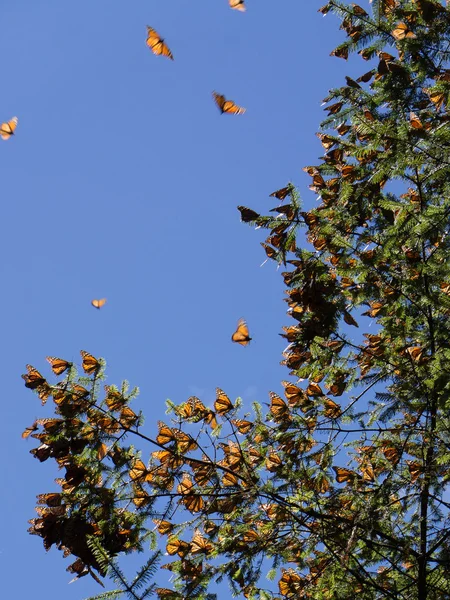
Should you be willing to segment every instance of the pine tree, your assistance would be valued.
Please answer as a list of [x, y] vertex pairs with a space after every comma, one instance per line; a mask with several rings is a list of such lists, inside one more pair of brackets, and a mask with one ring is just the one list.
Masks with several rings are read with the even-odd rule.
[[[297, 190], [290, 184], [272, 194], [281, 202], [266, 217], [247, 207], [239, 207], [243, 221], [269, 230], [263, 246], [268, 257], [285, 265], [284, 279], [291, 323], [282, 332], [288, 343], [283, 361], [295, 381], [283, 381], [283, 395], [271, 391], [269, 410], [255, 403], [252, 416], [246, 415], [240, 399], [234, 402], [219, 388], [213, 409], [194, 396], [181, 405], [172, 405], [172, 423], [160, 423], [155, 440], [143, 435], [140, 416], [129, 407], [137, 392], [111, 386], [100, 392], [104, 363], [84, 352], [82, 365], [87, 377], [78, 377], [74, 364], [53, 361], [53, 371], [64, 380], [53, 386], [32, 366], [24, 377], [26, 385], [38, 393], [43, 402], [52, 396], [57, 417], [38, 420], [23, 433], [41, 441], [33, 453], [41, 462], [53, 457], [65, 471], [60, 492], [41, 495], [31, 532], [42, 537], [46, 548], [54, 544], [77, 560], [68, 568], [79, 576], [90, 573], [97, 579], [110, 572], [125, 595], [141, 599], [156, 593], [161, 599], [208, 598], [209, 582], [227, 579], [234, 593], [248, 598], [375, 599], [425, 600], [450, 598], [449, 523], [450, 409], [450, 237], [450, 135], [447, 108], [450, 85], [450, 11], [437, 0], [374, 0], [369, 12], [357, 5], [331, 0], [319, 11], [338, 15], [347, 40], [331, 53], [346, 60], [352, 52], [368, 63], [361, 76], [330, 92], [319, 138], [325, 152], [320, 165], [305, 168], [320, 199], [316, 209], [302, 212]], [[127, 582], [116, 562], [120, 554], [142, 548], [147, 539], [163, 545], [174, 560], [164, 567], [175, 574], [174, 591], [151, 584], [159, 557], [156, 549], [133, 582]], [[127, 440], [139, 440], [154, 446], [148, 462]]]

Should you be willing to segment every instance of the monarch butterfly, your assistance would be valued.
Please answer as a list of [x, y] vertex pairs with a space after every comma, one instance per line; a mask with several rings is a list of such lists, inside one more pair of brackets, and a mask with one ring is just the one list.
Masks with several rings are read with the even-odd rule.
[[267, 457], [265, 463], [266, 467], [269, 471], [274, 472], [283, 465], [282, 460], [273, 450]]
[[7, 140], [8, 139], [13, 135], [18, 123], [18, 119], [17, 117], [13, 117], [10, 121], [2, 123], [0, 126], [0, 136], [3, 140]]
[[284, 400], [277, 394], [271, 391], [269, 394], [271, 400], [270, 411], [273, 416], [275, 420], [283, 420], [291, 415], [288, 406]]
[[46, 383], [45, 379], [39, 372], [39, 371], [32, 366], [28, 364], [26, 366], [28, 373], [22, 375], [23, 380], [24, 379], [26, 387], [33, 390]]
[[333, 466], [333, 470], [335, 471], [336, 477], [336, 481], [339, 483], [345, 482], [348, 483], [353, 483], [357, 479], [361, 479], [359, 475], [355, 472], [346, 468], [338, 467]]
[[190, 544], [184, 541], [180, 540], [176, 538], [170, 538], [166, 546], [167, 553], [170, 555], [178, 554], [182, 559], [189, 553], [190, 549]]
[[83, 350], [80, 353], [83, 359], [82, 363], [82, 367], [85, 372], [89, 375], [94, 373], [98, 371], [101, 366], [99, 362], [94, 356]]
[[409, 28], [405, 23], [401, 22], [399, 22], [396, 26], [391, 33], [393, 37], [397, 40], [402, 40], [406, 38], [416, 38], [416, 36]]
[[260, 214], [244, 206], [239, 206], [237, 207], [241, 214], [241, 220], [244, 222], [249, 222], [254, 221], [260, 217]]
[[148, 470], [145, 464], [140, 459], [136, 459], [133, 464], [129, 472], [130, 478], [134, 481], [138, 480], [142, 481], [144, 480], [151, 481], [152, 475]]
[[246, 110], [246, 109], [237, 105], [233, 101], [225, 99], [225, 96], [218, 94], [214, 90], [212, 94], [215, 102], [222, 114], [224, 113], [231, 114], [243, 114]]
[[191, 554], [197, 554], [202, 553], [207, 554], [211, 553], [214, 548], [212, 544], [206, 538], [202, 536], [199, 530], [196, 530], [190, 544], [191, 546]]
[[281, 201], [285, 199], [287, 195], [291, 193], [292, 189], [290, 185], [275, 191], [269, 195], [272, 197], [275, 197]]
[[126, 428], [130, 428], [135, 425], [139, 418], [133, 410], [126, 406], [121, 410], [119, 421], [122, 426]]
[[165, 56], [172, 60], [173, 60], [173, 55], [168, 46], [156, 31], [156, 30], [148, 26], [147, 27], [147, 38], [146, 43], [147, 45], [155, 55], [160, 55]]
[[231, 420], [231, 423], [237, 428], [238, 432], [242, 434], [246, 434], [252, 429], [254, 425], [253, 422], [248, 421], [248, 420], [237, 419], [235, 420]]
[[396, 466], [400, 459], [400, 454], [397, 448], [393, 447], [389, 447], [385, 446], [386, 447], [382, 448], [382, 452], [387, 460], [394, 466]]
[[45, 504], [50, 507], [60, 506], [62, 501], [62, 495], [59, 493], [46, 493], [37, 495], [37, 504]]
[[107, 395], [105, 399], [107, 405], [110, 410], [115, 411], [122, 409], [125, 404], [127, 400], [119, 391], [108, 385], [105, 385], [104, 388]]
[[106, 298], [101, 298], [103, 299], [93, 299], [91, 302], [92, 306], [96, 308], [97, 309], [99, 309], [104, 306], [106, 302]]
[[26, 428], [22, 434], [22, 438], [25, 439], [29, 437], [32, 433], [38, 430], [38, 427], [36, 421], [32, 424], [32, 425]]
[[226, 472], [222, 478], [222, 484], [225, 486], [234, 486], [238, 484], [238, 478], [232, 473]]
[[41, 385], [37, 387], [38, 396], [41, 400], [43, 406], [44, 405], [49, 397], [52, 393], [52, 387], [46, 382]]
[[406, 461], [411, 478], [411, 483], [414, 483], [423, 472], [424, 470], [423, 466], [419, 463], [414, 461], [408, 460], [406, 460]]
[[159, 421], [158, 424], [159, 431], [156, 440], [160, 444], [164, 445], [176, 440], [176, 432], [180, 432], [180, 430], [175, 430], [171, 428], [161, 421]]
[[249, 335], [249, 331], [245, 320], [243, 318], [239, 319], [236, 331], [233, 333], [231, 338], [233, 342], [238, 343], [244, 346], [248, 345], [252, 338]]
[[72, 363], [67, 361], [63, 359], [58, 358], [49, 356], [47, 356], [46, 359], [50, 364], [52, 369], [55, 374], [56, 375], [60, 375], [70, 368], [72, 364]]
[[215, 410], [220, 416], [225, 414], [234, 408], [234, 406], [231, 402], [228, 396], [220, 388], [216, 388], [216, 399], [214, 405]]
[[183, 464], [183, 459], [179, 456], [168, 450], [158, 450], [153, 452], [152, 453], [152, 457], [157, 460], [159, 460], [161, 464], [170, 468], [175, 469], [179, 467]]
[[342, 411], [340, 405], [332, 400], [328, 398], [326, 398], [324, 402], [324, 415], [328, 418], [333, 419], [337, 419], [342, 415]]
[[161, 520], [153, 519], [153, 521], [157, 527], [159, 533], [163, 535], [171, 533], [174, 527], [174, 525], [168, 521], [164, 520]]
[[298, 593], [302, 586], [303, 578], [297, 573], [292, 569], [287, 569], [289, 570], [282, 569], [283, 574], [281, 578], [278, 582], [279, 592], [284, 596], [295, 597]]
[[246, 11], [244, 0], [229, 0], [229, 5], [231, 8], [239, 11], [244, 12]]

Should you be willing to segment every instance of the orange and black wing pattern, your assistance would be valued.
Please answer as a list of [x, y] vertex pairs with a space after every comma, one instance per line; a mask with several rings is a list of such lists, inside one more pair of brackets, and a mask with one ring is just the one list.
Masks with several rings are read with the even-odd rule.
[[219, 94], [214, 91], [212, 94], [215, 102], [222, 114], [227, 113], [225, 114], [230, 114], [237, 115], [245, 113], [246, 109], [237, 105], [231, 100], [227, 100], [224, 95]]
[[158, 56], [164, 56], [172, 60], [173, 60], [173, 55], [163, 38], [158, 34], [156, 30], [148, 26], [147, 27], [147, 38], [146, 43], [153, 53]]
[[233, 342], [238, 343], [244, 346], [248, 345], [252, 338], [249, 335], [249, 331], [245, 320], [243, 318], [239, 319], [236, 331], [233, 333], [231, 338]]
[[0, 124], [0, 136], [3, 140], [7, 140], [8, 139], [13, 135], [18, 123], [18, 119], [17, 117], [13, 117], [10, 121], [6, 122]]

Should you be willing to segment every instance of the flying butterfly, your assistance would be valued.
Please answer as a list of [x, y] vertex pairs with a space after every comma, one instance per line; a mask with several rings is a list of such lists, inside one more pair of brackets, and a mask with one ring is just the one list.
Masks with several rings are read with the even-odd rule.
[[245, 113], [246, 109], [237, 105], [231, 100], [227, 100], [224, 95], [218, 94], [214, 90], [212, 94], [216, 104], [221, 112], [222, 113], [237, 115]]
[[243, 318], [240, 318], [238, 322], [237, 328], [235, 332], [233, 333], [231, 338], [233, 342], [238, 343], [244, 346], [248, 345], [252, 338], [249, 335], [249, 331], [246, 322]]
[[94, 356], [83, 350], [80, 353], [83, 359], [82, 363], [82, 367], [85, 372], [89, 375], [95, 373], [99, 370], [101, 366], [99, 362]]
[[147, 45], [155, 55], [160, 55], [165, 56], [172, 60], [173, 60], [173, 55], [168, 46], [156, 31], [156, 30], [151, 27], [147, 26], [147, 38], [146, 43]]
[[7, 140], [13, 135], [18, 123], [18, 119], [17, 117], [13, 117], [10, 121], [0, 124], [0, 136], [3, 140]]
[[97, 309], [99, 309], [103, 307], [106, 303], [106, 298], [101, 298], [103, 299], [94, 299], [91, 301], [91, 305]]
[[245, 0], [229, 0], [229, 6], [233, 9], [237, 10], [241, 12], [245, 12], [246, 11], [246, 7], [244, 1]]
[[47, 355], [46, 359], [50, 364], [53, 371], [55, 375], [59, 376], [71, 367], [72, 363], [60, 358], [48, 356]]

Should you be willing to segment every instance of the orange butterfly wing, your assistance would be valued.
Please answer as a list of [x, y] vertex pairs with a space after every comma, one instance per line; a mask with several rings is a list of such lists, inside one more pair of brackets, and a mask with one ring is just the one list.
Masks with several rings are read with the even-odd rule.
[[9, 121], [1, 124], [0, 127], [0, 136], [3, 140], [7, 140], [8, 139], [13, 135], [18, 123], [18, 117], [14, 117]]
[[252, 338], [249, 336], [249, 332], [245, 319], [239, 319], [236, 331], [233, 333], [231, 338], [233, 342], [238, 343], [244, 346], [248, 345]]
[[155, 55], [161, 55], [173, 60], [173, 55], [168, 46], [156, 31], [156, 30], [148, 26], [147, 27], [147, 38], [146, 43], [147, 45]]
[[212, 94], [215, 102], [222, 114], [224, 113], [231, 114], [241, 114], [245, 113], [246, 109], [237, 105], [232, 101], [226, 99], [224, 95], [219, 94], [214, 91]]

